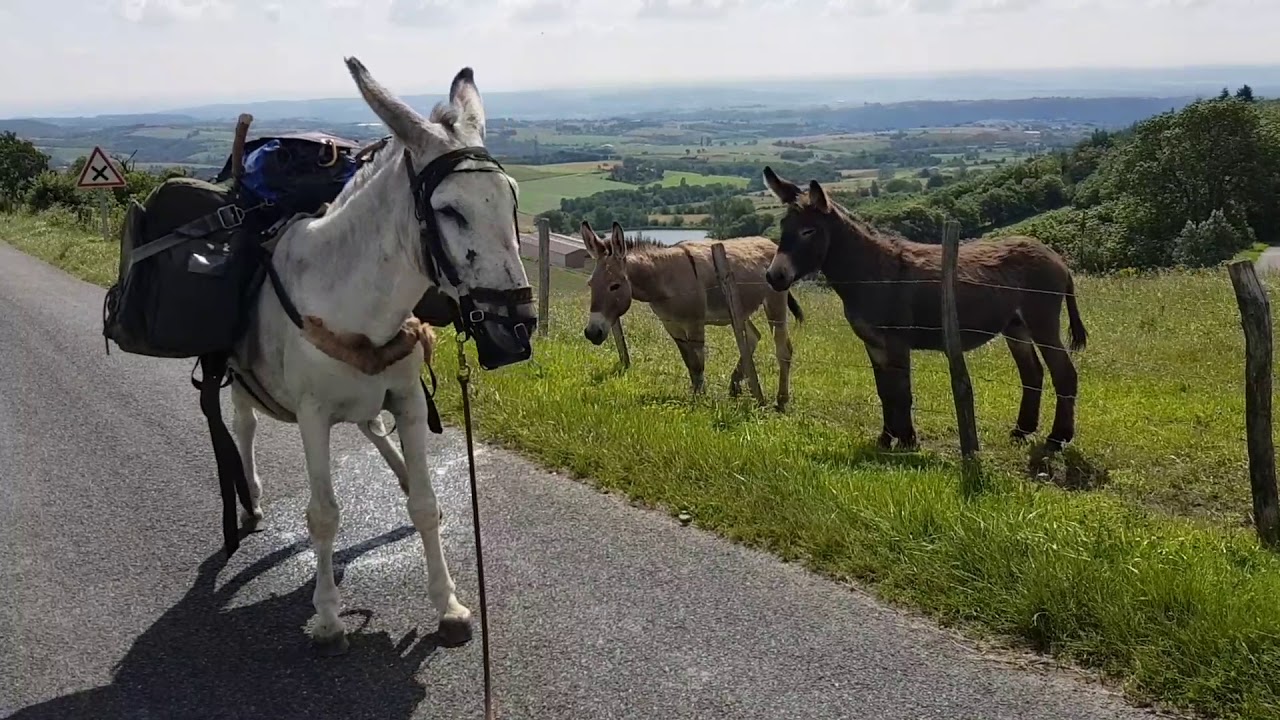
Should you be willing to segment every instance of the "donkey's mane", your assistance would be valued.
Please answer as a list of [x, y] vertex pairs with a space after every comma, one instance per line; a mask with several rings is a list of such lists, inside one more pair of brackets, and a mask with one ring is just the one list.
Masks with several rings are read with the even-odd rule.
[[444, 101], [440, 101], [435, 105], [431, 111], [428, 119], [431, 122], [440, 124], [450, 129], [459, 122], [461, 116], [455, 107], [450, 103]]
[[856, 239], [863, 242], [882, 246], [887, 249], [897, 246], [919, 245], [923, 244], [911, 240], [901, 233], [891, 229], [878, 227], [866, 221], [856, 217], [845, 207], [832, 199], [828, 199], [829, 205], [845, 230]]
[[624, 238], [624, 243], [627, 250], [634, 250], [642, 253], [650, 250], [668, 248], [673, 247], [673, 245], [663, 243], [655, 239], [638, 237]]

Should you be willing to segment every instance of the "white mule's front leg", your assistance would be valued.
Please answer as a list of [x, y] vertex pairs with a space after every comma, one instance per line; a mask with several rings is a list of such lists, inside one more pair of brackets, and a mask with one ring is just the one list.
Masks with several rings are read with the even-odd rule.
[[309, 404], [298, 411], [298, 422], [301, 433], [310, 487], [310, 498], [306, 513], [307, 525], [317, 561], [313, 602], [316, 612], [316, 622], [311, 636], [323, 652], [334, 654], [345, 652], [348, 646], [344, 626], [339, 616], [340, 596], [334, 579], [332, 562], [335, 540], [339, 524], [339, 508], [332, 484], [330, 468], [330, 443], [331, 425], [328, 419]]
[[242, 521], [246, 528], [252, 531], [264, 517], [261, 505], [262, 485], [256, 469], [256, 462], [254, 450], [254, 443], [257, 424], [257, 416], [249, 398], [238, 385], [233, 384], [231, 392], [234, 416], [233, 427], [247, 482], [252, 508], [252, 512], [242, 510]]
[[458, 602], [455, 593], [455, 584], [449, 572], [443, 552], [440, 534], [440, 509], [432, 485], [427, 459], [427, 409], [425, 400], [415, 383], [407, 398], [400, 402], [395, 416], [402, 443], [409, 482], [407, 505], [408, 512], [422, 539], [428, 572], [428, 592], [439, 618], [439, 637], [445, 645], [458, 645], [467, 642], [471, 636], [471, 611]]

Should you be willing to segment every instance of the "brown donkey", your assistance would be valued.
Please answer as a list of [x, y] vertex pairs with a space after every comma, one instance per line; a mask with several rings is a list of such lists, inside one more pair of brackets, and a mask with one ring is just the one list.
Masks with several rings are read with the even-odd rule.
[[[770, 286], [782, 292], [798, 278], [820, 269], [842, 301], [845, 315], [855, 334], [864, 342], [871, 361], [884, 419], [879, 444], [886, 449], [896, 437], [901, 447], [916, 445], [911, 409], [910, 350], [944, 350], [941, 316], [941, 246], [915, 242], [879, 231], [851, 217], [847, 210], [829, 199], [821, 184], [811, 180], [807, 193], [766, 167], [763, 176], [768, 187], [786, 206], [781, 222], [781, 241], [765, 276]], [[1010, 434], [1021, 441], [1036, 431], [1045, 371], [1035, 353], [1037, 346], [1049, 369], [1057, 398], [1054, 422], [1046, 444], [1052, 451], [1073, 440], [1077, 373], [1060, 337], [1060, 311], [1065, 297], [1073, 351], [1085, 348], [1086, 332], [1078, 312], [1071, 273], [1060, 255], [1032, 237], [1017, 236], [961, 245], [958, 253], [956, 300], [963, 349], [969, 352], [1002, 333], [1019, 370], [1023, 391], [1017, 422]]]
[[[611, 239], [602, 242], [586, 221], [580, 225], [583, 242], [596, 263], [590, 279], [590, 316], [583, 334], [596, 346], [604, 342], [616, 320], [628, 311], [633, 299], [648, 303], [675, 343], [688, 370], [694, 394], [702, 392], [705, 357], [705, 325], [729, 326], [728, 304], [715, 275], [711, 249], [715, 242], [723, 242], [733, 276], [738, 283], [739, 313], [745, 320], [749, 350], [753, 354], [761, 334], [748, 317], [762, 305], [772, 330], [779, 371], [777, 410], [784, 410], [790, 398], [790, 374], [792, 347], [788, 332], [787, 311], [788, 307], [800, 323], [804, 314], [793, 296], [786, 290], [773, 291], [764, 283], [764, 273], [777, 246], [766, 237], [748, 237], [725, 240], [691, 240], [668, 246], [655, 241], [626, 239], [621, 225], [613, 222]], [[741, 358], [731, 377], [730, 395], [739, 396], [744, 373]]]

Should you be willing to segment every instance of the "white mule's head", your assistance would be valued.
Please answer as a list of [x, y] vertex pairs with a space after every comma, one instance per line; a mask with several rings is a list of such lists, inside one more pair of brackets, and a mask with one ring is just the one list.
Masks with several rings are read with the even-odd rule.
[[[419, 194], [427, 199], [419, 211], [427, 224], [434, 248], [421, 247], [422, 271], [447, 295], [460, 304], [464, 315], [483, 325], [483, 336], [510, 351], [526, 353], [537, 320], [527, 274], [520, 258], [515, 214], [518, 190], [515, 182], [484, 151], [485, 113], [471, 68], [463, 68], [452, 80], [448, 102], [437, 105], [429, 117], [423, 117], [375, 81], [360, 61], [347, 57], [347, 66], [366, 103], [407, 150], [404, 193], [415, 186], [409, 175], [417, 179]], [[445, 155], [466, 148], [472, 149], [480, 157]], [[486, 365], [485, 345], [477, 335], [482, 365]]]

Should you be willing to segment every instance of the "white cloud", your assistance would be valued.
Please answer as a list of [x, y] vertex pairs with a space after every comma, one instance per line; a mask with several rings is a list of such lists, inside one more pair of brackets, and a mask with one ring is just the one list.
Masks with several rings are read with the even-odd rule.
[[234, 15], [235, 6], [225, 0], [119, 0], [114, 7], [116, 13], [127, 21], [143, 25], [167, 25], [176, 23], [195, 22], [209, 18], [226, 19]]
[[824, 8], [825, 13], [831, 15], [850, 15], [868, 17], [883, 15], [897, 9], [899, 4], [897, 0], [828, 0]]
[[980, 12], [1016, 12], [1029, 10], [1037, 5], [1041, 4], [1041, 0], [979, 0], [973, 10]]
[[939, 14], [946, 13], [956, 8], [956, 0], [907, 0], [904, 10], [928, 14], [938, 13]]
[[462, 4], [457, 0], [392, 0], [388, 13], [389, 20], [394, 24], [415, 26], [452, 25], [460, 19]]
[[[1280, 47], [1271, 38], [1280, 22], [1280, 3], [1275, 0], [1067, 0], [0, 0], [8, 57], [41, 57], [41, 63], [0, 63], [0, 117], [27, 114], [162, 109], [214, 102], [355, 95], [342, 56], [359, 56], [387, 86], [404, 93], [443, 95], [459, 67], [474, 66], [484, 91], [733, 78], [803, 76], [810, 67], [835, 76], [1050, 67], [1280, 64]], [[743, 52], [743, 38], [775, 47], [779, 52]], [[1260, 81], [1244, 76], [1230, 79], [1231, 87]]]
[[637, 17], [647, 19], [682, 19], [686, 20], [715, 18], [727, 15], [745, 6], [759, 4], [748, 0], [640, 0], [640, 6], [636, 14]]
[[561, 22], [570, 19], [582, 9], [579, 0], [518, 0], [508, 3], [508, 18], [511, 22], [534, 24]]

